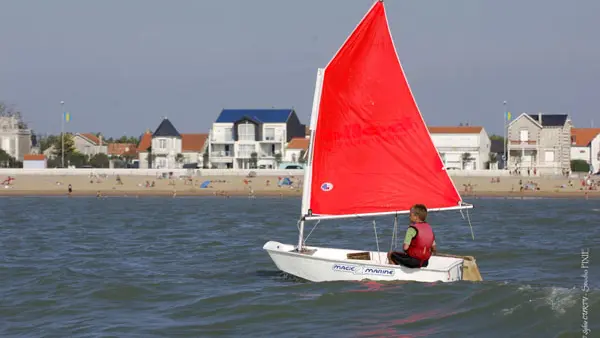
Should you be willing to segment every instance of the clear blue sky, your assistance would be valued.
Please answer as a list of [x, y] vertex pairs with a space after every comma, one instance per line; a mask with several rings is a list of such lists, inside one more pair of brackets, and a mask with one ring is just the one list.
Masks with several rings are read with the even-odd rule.
[[[60, 131], [61, 111], [59, 101], [64, 100], [73, 118], [67, 129], [74, 132], [101, 131], [107, 136], [138, 135], [147, 128], [156, 129], [162, 115], [168, 116], [181, 132], [206, 132], [222, 108], [295, 107], [303, 121], [308, 123], [317, 68], [325, 65], [371, 5], [372, 0], [176, 0], [81, 1], [77, 0], [3, 0], [0, 12], [0, 100], [17, 105], [34, 131], [54, 133]], [[431, 125], [455, 125], [462, 121], [485, 126], [490, 133], [502, 133], [502, 101], [506, 99], [513, 115], [520, 111], [570, 113], [576, 126], [587, 127], [592, 119], [600, 126], [596, 94], [600, 87], [600, 0], [446, 1], [387, 0], [386, 5], [393, 35], [402, 62], [426, 122]]]

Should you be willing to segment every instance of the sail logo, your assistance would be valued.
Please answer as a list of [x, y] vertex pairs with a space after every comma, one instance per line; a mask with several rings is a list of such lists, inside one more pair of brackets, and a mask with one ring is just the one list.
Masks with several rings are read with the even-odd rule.
[[328, 182], [326, 182], [321, 185], [321, 190], [325, 191], [326, 192], [331, 191], [333, 188], [333, 184]]
[[340, 264], [334, 264], [332, 269], [334, 270], [332, 271], [357, 273], [357, 266], [352, 265]]

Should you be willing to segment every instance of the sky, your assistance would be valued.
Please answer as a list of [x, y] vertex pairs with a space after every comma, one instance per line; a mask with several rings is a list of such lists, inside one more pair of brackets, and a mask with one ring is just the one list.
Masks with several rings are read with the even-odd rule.
[[[81, 1], [77, 0], [3, 0], [0, 12], [0, 101], [16, 106], [35, 133], [57, 133], [61, 131], [62, 100], [72, 119], [65, 127], [66, 132], [101, 132], [107, 136], [137, 136], [147, 129], [154, 130], [166, 115], [181, 133], [206, 133], [222, 108], [295, 108], [303, 123], [308, 123], [313, 97], [317, 68], [325, 66], [372, 4], [372, 0], [126, 0]], [[503, 134], [504, 100], [513, 116], [523, 112], [569, 113], [576, 127], [600, 126], [597, 94], [600, 87], [600, 20], [595, 20], [600, 12], [600, 0], [503, 0], [432, 0], [428, 1], [386, 0], [386, 7], [392, 34], [407, 77], [427, 125], [457, 125], [461, 122], [484, 126], [489, 133]]]

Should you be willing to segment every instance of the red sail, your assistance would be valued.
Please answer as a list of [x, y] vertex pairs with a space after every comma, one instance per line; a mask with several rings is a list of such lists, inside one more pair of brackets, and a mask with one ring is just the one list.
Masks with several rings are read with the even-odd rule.
[[413, 204], [422, 203], [431, 209], [440, 208], [459, 207], [461, 199], [440, 158], [417, 106], [406, 79], [396, 52], [389, 28], [383, 3], [378, 1], [372, 7], [325, 69], [313, 143], [312, 169], [309, 208], [313, 215], [341, 215], [389, 213], [409, 210]]

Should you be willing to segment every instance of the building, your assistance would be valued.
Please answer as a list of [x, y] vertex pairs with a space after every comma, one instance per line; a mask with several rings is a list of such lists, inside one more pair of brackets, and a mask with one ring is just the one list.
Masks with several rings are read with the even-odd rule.
[[561, 175], [570, 170], [571, 146], [571, 133], [572, 123], [567, 114], [532, 114], [524, 113], [509, 123], [507, 132], [508, 138], [507, 146], [508, 158], [508, 170], [524, 170], [536, 168], [540, 173]]
[[277, 168], [279, 163], [283, 160], [286, 144], [296, 137], [305, 138], [306, 127], [300, 121], [294, 109], [224, 109], [213, 124], [210, 133], [208, 145], [209, 149], [209, 160], [212, 168], [234, 168], [232, 169], [257, 167], [264, 168]]
[[506, 169], [506, 161], [504, 156], [505, 152], [505, 144], [504, 140], [498, 139], [491, 139], [490, 152], [490, 157], [494, 156], [496, 160], [495, 164], [493, 161], [490, 164], [490, 169], [496, 170], [497, 169]]
[[47, 167], [47, 161], [46, 157], [42, 154], [26, 154], [24, 155], [23, 164], [23, 168], [26, 169], [46, 169]]
[[9, 155], [19, 161], [23, 161], [25, 155], [30, 153], [31, 149], [31, 130], [28, 129], [26, 124], [22, 122], [20, 115], [19, 113], [13, 114], [8, 113], [0, 116], [0, 149], [4, 150]]
[[171, 122], [165, 117], [153, 134], [149, 130], [142, 135], [138, 148], [139, 168], [171, 169], [181, 168], [185, 164], [192, 164], [196, 163], [199, 168], [203, 166], [204, 153], [206, 152], [208, 134], [180, 134]]
[[136, 144], [130, 143], [109, 143], [107, 147], [108, 151], [107, 152], [108, 156], [112, 158], [128, 158], [126, 157], [132, 158], [137, 157], [137, 149]]
[[73, 136], [74, 146], [76, 151], [87, 156], [91, 157], [97, 154], [108, 154], [107, 144], [103, 142], [102, 135], [97, 136], [91, 133], [77, 133]]
[[149, 129], [140, 137], [140, 141], [137, 148], [139, 164], [139, 168], [152, 168], [152, 164], [149, 160], [152, 158], [151, 153], [152, 137], [152, 133]]
[[287, 145], [286, 147], [284, 159], [285, 162], [295, 163], [304, 162], [306, 154], [308, 152], [309, 140], [308, 138], [293, 138]]
[[[145, 149], [142, 149], [142, 144], [140, 143], [139, 157], [140, 161], [140, 168], [172, 169], [180, 167], [179, 164], [182, 161], [181, 156], [177, 156], [182, 152], [182, 140], [181, 135], [166, 116], [161, 122], [150, 138], [150, 145], [143, 144]], [[143, 136], [148, 138], [147, 133]]]
[[208, 134], [181, 134], [182, 138], [182, 148], [181, 152], [183, 155], [183, 164], [187, 164], [190, 165], [195, 163], [197, 168], [202, 168], [204, 165], [204, 159], [208, 160], [208, 156], [204, 156], [207, 151], [208, 143], [206, 142], [208, 138]]
[[590, 169], [593, 173], [600, 171], [600, 128], [571, 128], [571, 160], [583, 160], [590, 164]]
[[457, 127], [429, 127], [429, 131], [431, 135], [433, 142], [439, 153], [445, 165], [448, 170], [478, 170], [487, 169], [490, 158], [491, 143], [488, 135], [484, 128], [480, 126], [459, 126]]

